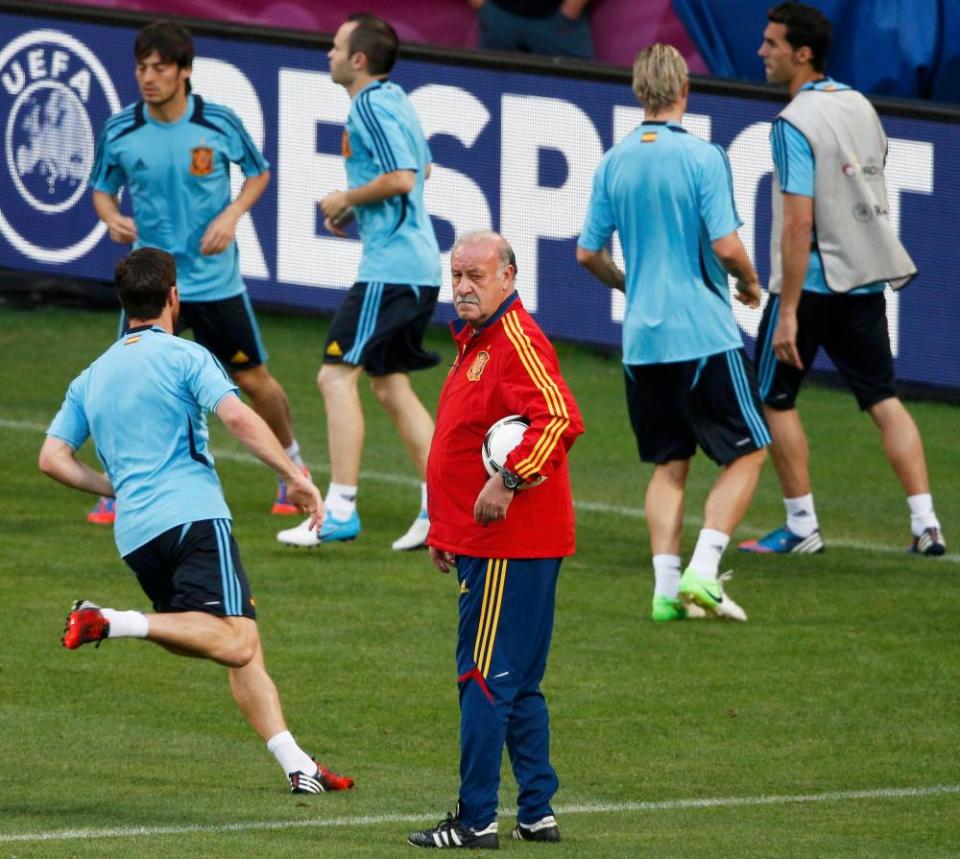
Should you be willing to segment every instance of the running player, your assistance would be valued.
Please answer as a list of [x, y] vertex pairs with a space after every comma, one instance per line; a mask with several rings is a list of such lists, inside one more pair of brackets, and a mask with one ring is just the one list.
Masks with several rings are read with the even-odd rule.
[[[142, 99], [109, 119], [100, 137], [90, 181], [95, 209], [115, 242], [164, 249], [176, 258], [178, 287], [182, 296], [179, 330], [192, 327], [195, 339], [215, 354], [300, 468], [305, 469], [294, 435], [286, 393], [266, 368], [267, 355], [240, 271], [235, 231], [240, 218], [256, 203], [270, 182], [269, 166], [236, 115], [224, 106], [209, 102], [191, 91], [190, 78], [194, 56], [193, 38], [187, 29], [170, 21], [155, 21], [142, 28], [135, 41], [136, 75]], [[102, 499], [87, 519], [104, 525], [115, 520], [112, 499]], [[298, 511], [286, 498], [282, 481], [277, 488], [272, 513], [291, 515]], [[230, 163], [238, 164], [246, 177], [237, 199], [231, 200]], [[124, 186], [132, 197], [133, 218], [121, 213], [118, 194]]]
[[[331, 772], [304, 753], [287, 729], [276, 688], [265, 668], [252, 594], [231, 529], [231, 516], [207, 447], [206, 413], [213, 412], [247, 449], [276, 472], [287, 488], [287, 497], [317, 525], [324, 514], [318, 490], [286, 454], [266, 423], [237, 397], [237, 389], [207, 349], [173, 336], [180, 307], [173, 256], [147, 247], [133, 252], [116, 267], [116, 285], [129, 325], [124, 335], [71, 383], [62, 407], [49, 428], [40, 456], [40, 470], [72, 488], [120, 499], [114, 533], [118, 550], [153, 604], [154, 614], [103, 608], [87, 600], [77, 600], [68, 616], [62, 644], [69, 649], [106, 639], [145, 638], [179, 655], [207, 658], [227, 667], [233, 699], [284, 770], [294, 794], [350, 789], [354, 781]], [[74, 455], [90, 436], [106, 473], [97, 472]]]
[[333, 191], [320, 202], [328, 231], [344, 238], [343, 222], [355, 213], [363, 248], [357, 283], [351, 288], [331, 324], [317, 381], [325, 402], [332, 479], [325, 500], [328, 516], [318, 533], [310, 530], [307, 523], [277, 534], [283, 544], [311, 547], [323, 542], [352, 540], [360, 534], [361, 524], [356, 504], [365, 425], [358, 392], [359, 377], [366, 371], [376, 397], [391, 418], [421, 479], [420, 510], [407, 532], [391, 544], [394, 551], [424, 547], [429, 526], [426, 491], [426, 463], [434, 427], [432, 419], [410, 385], [409, 372], [436, 366], [440, 356], [423, 351], [422, 338], [436, 305], [441, 279], [439, 249], [422, 194], [432, 158], [418, 119], [403, 89], [387, 79], [397, 57], [398, 39], [389, 23], [370, 14], [351, 15], [337, 31], [329, 57], [332, 80], [345, 88], [353, 101], [342, 137], [349, 189]]

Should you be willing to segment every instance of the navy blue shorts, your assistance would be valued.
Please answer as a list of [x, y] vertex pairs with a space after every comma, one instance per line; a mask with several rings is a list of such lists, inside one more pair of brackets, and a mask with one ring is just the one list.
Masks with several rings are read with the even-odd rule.
[[881, 293], [832, 295], [804, 292], [798, 308], [797, 347], [804, 369], [800, 370], [777, 360], [772, 342], [778, 319], [780, 296], [771, 294], [764, 311], [756, 343], [756, 361], [761, 397], [765, 405], [778, 410], [793, 409], [802, 383], [821, 345], [855, 396], [862, 411], [886, 399], [896, 396], [894, 366], [887, 325], [885, 296]]
[[228, 518], [198, 521], [173, 527], [122, 558], [135, 573], [141, 586], [158, 613], [197, 611], [222, 617], [241, 616], [256, 619], [254, 603], [236, 543], [232, 536]]
[[439, 287], [357, 282], [350, 290], [331, 322], [324, 351], [324, 362], [362, 366], [370, 376], [378, 376], [428, 369], [437, 365], [440, 359], [439, 354], [423, 351], [422, 340], [438, 299]]
[[[251, 369], [266, 363], [268, 358], [249, 296], [245, 293], [222, 300], [191, 302], [181, 300], [180, 311], [175, 333], [179, 334], [188, 329], [193, 331], [194, 340], [214, 354], [226, 369], [241, 371]], [[121, 312], [119, 332], [123, 334], [127, 326], [126, 314]]]
[[193, 331], [195, 341], [213, 353], [228, 370], [249, 370], [266, 363], [268, 356], [262, 340], [256, 318], [248, 294], [244, 294], [216, 301], [195, 302], [181, 301], [177, 333], [189, 328]]
[[710, 458], [722, 466], [771, 443], [751, 365], [740, 348], [705, 358], [672, 363], [624, 366], [628, 409], [641, 461], [658, 464], [690, 459], [699, 445]]

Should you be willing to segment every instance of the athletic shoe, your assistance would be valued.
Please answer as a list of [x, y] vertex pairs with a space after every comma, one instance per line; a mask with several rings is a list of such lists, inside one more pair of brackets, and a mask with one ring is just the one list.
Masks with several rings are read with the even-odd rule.
[[94, 524], [103, 525], [113, 525], [115, 521], [115, 498], [100, 497], [92, 510], [87, 515], [87, 521]]
[[[275, 515], [295, 515], [301, 512], [296, 506], [287, 500], [287, 489], [285, 481], [278, 481], [276, 494], [271, 513]], [[311, 479], [310, 472], [304, 464], [301, 470], [303, 474], [308, 480]]]
[[354, 779], [340, 775], [326, 768], [314, 759], [317, 766], [316, 770], [312, 775], [299, 771], [288, 774], [291, 793], [296, 794], [315, 794], [329, 792], [349, 790], [354, 787]]
[[945, 554], [946, 550], [945, 541], [939, 528], [935, 527], [928, 527], [918, 536], [914, 537], [908, 552], [929, 556], [941, 556]]
[[84, 644], [96, 642], [98, 647], [100, 642], [108, 636], [109, 628], [109, 622], [103, 615], [99, 606], [87, 600], [75, 600], [67, 617], [64, 632], [61, 641], [65, 648], [75, 650]]
[[807, 537], [801, 537], [793, 532], [785, 525], [756, 540], [751, 540], [740, 543], [738, 547], [740, 551], [755, 553], [774, 553], [778, 554], [795, 553], [822, 553], [825, 548], [819, 528]]
[[690, 619], [701, 619], [706, 617], [707, 613], [698, 605], [694, 604], [686, 605], [679, 599], [655, 595], [653, 599], [651, 616], [654, 621], [661, 622]]
[[473, 830], [463, 825], [457, 817], [449, 813], [446, 819], [433, 828], [413, 832], [408, 837], [408, 843], [416, 847], [444, 849], [448, 848], [499, 849], [498, 825], [496, 819], [483, 830]]
[[279, 532], [276, 538], [282, 543], [298, 547], [312, 548], [322, 543], [340, 541], [350, 541], [356, 538], [361, 530], [360, 518], [355, 510], [349, 519], [339, 520], [328, 514], [319, 529], [309, 529], [310, 519], [306, 520], [296, 527]]
[[428, 516], [426, 511], [421, 510], [419, 514], [405, 534], [392, 543], [392, 549], [396, 551], [405, 551], [414, 550], [426, 547], [426, 541], [430, 524]]
[[705, 577], [688, 567], [683, 574], [678, 594], [688, 608], [692, 605], [697, 605], [717, 618], [739, 621], [747, 621], [747, 616], [743, 609], [725, 593], [724, 584], [732, 578], [732, 572], [727, 572], [716, 579]]
[[557, 842], [561, 841], [560, 832], [555, 817], [552, 815], [548, 815], [529, 825], [518, 822], [516, 827], [512, 831], [512, 836], [515, 840], [541, 842]]

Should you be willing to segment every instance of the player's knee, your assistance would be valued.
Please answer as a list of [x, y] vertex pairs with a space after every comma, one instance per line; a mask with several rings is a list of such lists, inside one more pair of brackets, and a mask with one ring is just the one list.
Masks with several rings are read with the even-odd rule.
[[318, 387], [325, 398], [344, 396], [351, 394], [351, 390], [356, 386], [356, 376], [341, 369], [341, 365], [332, 365], [324, 364], [318, 373], [317, 382]]
[[273, 383], [273, 379], [264, 365], [259, 365], [257, 367], [245, 370], [233, 372], [233, 380], [241, 390], [244, 393], [251, 397], [255, 397]]
[[398, 374], [393, 374], [388, 376], [378, 377], [371, 377], [370, 382], [372, 390], [380, 405], [388, 409], [395, 409], [399, 407], [411, 391], [409, 381], [405, 376]]
[[221, 661], [233, 668], [242, 668], [252, 661], [256, 655], [259, 648], [259, 639], [257, 627], [255, 622], [246, 618], [229, 619], [231, 626], [231, 634], [221, 653]]
[[381, 379], [375, 377], [371, 379], [371, 388], [379, 404], [385, 407], [389, 407], [393, 401], [393, 393], [391, 388]]

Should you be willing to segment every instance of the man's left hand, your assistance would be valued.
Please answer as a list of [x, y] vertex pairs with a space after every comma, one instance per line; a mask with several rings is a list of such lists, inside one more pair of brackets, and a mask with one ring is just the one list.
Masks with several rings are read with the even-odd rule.
[[506, 488], [500, 475], [496, 474], [489, 478], [476, 499], [474, 510], [474, 517], [477, 522], [485, 525], [492, 522], [506, 519], [507, 510], [514, 497], [515, 491]]
[[213, 255], [221, 253], [228, 248], [234, 240], [238, 218], [231, 212], [225, 210], [209, 224], [202, 238], [200, 245], [200, 252], [205, 255]]

